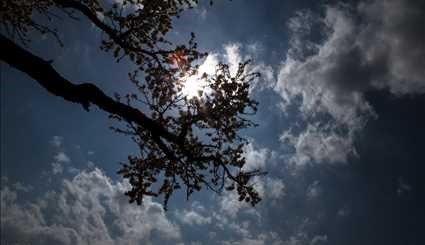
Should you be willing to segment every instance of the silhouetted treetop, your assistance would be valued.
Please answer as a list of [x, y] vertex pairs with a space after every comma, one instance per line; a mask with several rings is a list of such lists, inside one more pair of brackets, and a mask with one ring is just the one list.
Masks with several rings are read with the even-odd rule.
[[[239, 134], [239, 130], [256, 126], [248, 117], [257, 111], [257, 102], [251, 99], [249, 91], [251, 81], [258, 78], [259, 74], [249, 72], [249, 61], [240, 63], [236, 73], [232, 74], [228, 65], [220, 63], [216, 66], [214, 74], [199, 74], [198, 67], [208, 54], [198, 51], [193, 32], [186, 44], [177, 45], [167, 40], [166, 35], [172, 28], [172, 21], [184, 10], [195, 7], [199, 1], [185, 0], [133, 0], [111, 1], [83, 0], [9, 0], [0, 2], [1, 35], [0, 39], [2, 50], [0, 56], [3, 61], [27, 74], [51, 93], [72, 102], [80, 103], [87, 111], [92, 103], [110, 114], [110, 117], [124, 123], [124, 127], [112, 127], [115, 131], [129, 135], [139, 145], [139, 152], [128, 157], [128, 162], [122, 164], [122, 168], [117, 172], [130, 181], [131, 188], [126, 194], [131, 202], [141, 204], [145, 196], [164, 196], [164, 207], [175, 190], [184, 188], [188, 198], [194, 191], [198, 191], [205, 187], [218, 193], [224, 190], [235, 191], [239, 194], [239, 200], [249, 202], [254, 205], [261, 200], [250, 179], [263, 173], [259, 169], [247, 171], [245, 167], [244, 149], [248, 140]], [[123, 95], [116, 94], [113, 98], [103, 93], [101, 89], [90, 83], [74, 84], [59, 74], [52, 66], [50, 62], [32, 54], [14, 42], [19, 42], [25, 46], [31, 41], [30, 32], [37, 31], [42, 34], [51, 35], [62, 45], [58, 32], [51, 23], [58, 18], [67, 18], [71, 21], [78, 21], [82, 16], [105, 34], [99, 45], [101, 49], [112, 54], [116, 61], [127, 59], [135, 64], [136, 69], [128, 72], [129, 81], [135, 85], [135, 92]], [[196, 96], [188, 96], [183, 91], [191, 78], [202, 84]]]

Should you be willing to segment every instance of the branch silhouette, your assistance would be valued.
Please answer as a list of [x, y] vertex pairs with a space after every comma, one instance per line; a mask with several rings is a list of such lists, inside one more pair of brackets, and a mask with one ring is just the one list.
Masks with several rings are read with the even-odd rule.
[[[249, 89], [251, 81], [259, 77], [258, 73], [249, 72], [250, 61], [240, 63], [235, 74], [231, 74], [228, 64], [219, 63], [214, 74], [198, 74], [199, 63], [208, 55], [198, 51], [193, 32], [186, 45], [176, 45], [166, 39], [166, 35], [172, 28], [172, 19], [179, 16], [181, 12], [196, 6], [197, 1], [185, 0], [123, 0], [122, 4], [105, 5], [96, 0], [11, 0], [2, 2], [0, 13], [2, 32], [0, 36], [0, 44], [3, 50], [0, 54], [1, 60], [27, 74], [49, 92], [68, 101], [80, 104], [88, 111], [91, 104], [97, 106], [119, 122], [124, 122], [125, 128], [113, 127], [114, 131], [130, 136], [139, 147], [139, 153], [128, 156], [128, 162], [124, 163], [118, 173], [129, 181], [131, 188], [125, 193], [130, 201], [141, 205], [145, 196], [163, 196], [165, 209], [169, 199], [175, 190], [185, 187], [187, 198], [195, 191], [199, 191], [204, 187], [219, 193], [224, 190], [237, 192], [241, 201], [257, 204], [261, 199], [250, 180], [254, 177], [265, 173], [258, 169], [246, 171], [245, 166], [244, 150], [249, 141], [239, 134], [239, 130], [257, 125], [246, 117], [256, 112], [258, 103], [250, 98]], [[37, 12], [51, 23], [53, 18], [50, 13], [51, 9], [60, 10], [74, 22], [77, 15], [81, 15], [106, 34], [99, 47], [106, 52], [111, 52], [116, 61], [127, 59], [136, 65], [137, 69], [129, 72], [129, 81], [137, 88], [134, 93], [109, 97], [98, 87], [91, 83], [74, 84], [58, 73], [49, 62], [18, 45], [15, 41], [21, 42], [24, 46], [31, 41], [26, 34], [30, 31], [50, 34], [62, 44], [58, 37], [57, 30], [50, 25], [42, 25], [33, 19], [33, 13]], [[198, 95], [190, 99], [182, 93], [186, 80], [194, 77], [208, 86], [208, 91], [199, 91]]]
[[46, 61], [36, 56], [15, 44], [15, 43], [0, 34], [0, 45], [5, 50], [1, 52], [0, 56], [3, 61], [27, 74], [52, 94], [63, 98], [68, 101], [81, 104], [88, 112], [90, 104], [94, 104], [104, 111], [120, 116], [129, 122], [134, 122], [144, 126], [147, 129], [160, 136], [173, 141], [177, 141], [177, 136], [169, 132], [149, 118], [139, 110], [117, 101], [106, 95], [96, 86], [90, 83], [74, 84], [63, 77], [52, 67], [49, 61]]

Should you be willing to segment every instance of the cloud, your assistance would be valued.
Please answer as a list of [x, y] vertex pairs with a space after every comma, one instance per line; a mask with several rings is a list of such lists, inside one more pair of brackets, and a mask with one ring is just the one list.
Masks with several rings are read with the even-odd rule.
[[233, 218], [237, 217], [238, 214], [241, 209], [246, 210], [250, 208], [250, 205], [244, 202], [242, 202], [238, 201], [238, 195], [236, 192], [232, 191], [227, 191], [225, 192], [224, 192], [222, 197], [221, 197], [219, 202], [220, 212], [227, 215], [228, 216]]
[[289, 229], [293, 229], [291, 233], [283, 243], [285, 245], [306, 245], [321, 244], [327, 241], [327, 234], [317, 234], [316, 232], [317, 226], [317, 222], [307, 217], [300, 217], [300, 219], [292, 225]]
[[[251, 171], [259, 168], [262, 172], [273, 166], [271, 165], [274, 155], [273, 151], [267, 148], [257, 148], [253, 142], [251, 142], [245, 146], [243, 156], [247, 161], [241, 170], [247, 171]], [[259, 176], [253, 178], [252, 183], [262, 198], [278, 199], [284, 195], [284, 190], [285, 186], [281, 180], [276, 179], [269, 177]], [[238, 201], [238, 196], [236, 192], [232, 191], [225, 191], [221, 197], [219, 202], [220, 210], [231, 217], [236, 217], [241, 209], [242, 210], [256, 213], [249, 203]]]
[[[63, 141], [64, 143], [64, 138], [61, 136], [53, 136], [51, 140], [50, 139], [50, 144], [54, 146], [55, 153], [53, 157], [53, 161], [51, 164], [51, 173], [54, 175], [61, 174], [63, 173], [65, 164], [69, 163], [71, 162], [71, 158], [65, 153], [64, 148]], [[67, 168], [70, 169], [76, 169], [71, 166]], [[48, 180], [51, 181], [51, 179], [49, 176]], [[44, 174], [48, 174], [48, 172], [44, 172]]]
[[58, 151], [53, 157], [54, 161], [51, 163], [52, 171], [53, 175], [60, 174], [62, 174], [64, 169], [64, 164], [72, 162], [71, 161], [71, 160], [65, 152], [61, 151]]
[[292, 133], [291, 131], [287, 131], [280, 136], [280, 141], [291, 147], [291, 152], [293, 153], [290, 158], [290, 162], [295, 164], [298, 166], [304, 166], [310, 163], [344, 163], [348, 161], [348, 156], [353, 155], [357, 155], [353, 144], [354, 136], [352, 133], [348, 133], [348, 135], [340, 134], [332, 128], [328, 128], [314, 124], [309, 124], [306, 129], [296, 134]]
[[362, 3], [358, 5], [358, 10], [365, 18], [368, 22], [364, 26], [362, 31], [356, 40], [363, 56], [363, 61], [367, 62], [368, 66], [372, 68], [368, 77], [368, 81], [375, 87], [389, 90], [393, 93], [398, 94], [413, 94], [425, 92], [425, 37], [424, 18], [425, 20], [424, 2], [420, 0], [405, 1], [401, 0], [388, 0], [386, 1], [375, 1], [371, 3]]
[[63, 173], [63, 167], [60, 163], [56, 162], [54, 162], [51, 164], [52, 168], [52, 172], [54, 175]]
[[138, 206], [128, 203], [127, 199], [123, 194], [127, 187], [125, 183], [112, 181], [101, 171], [96, 168], [92, 171], [82, 171], [71, 180], [64, 179], [60, 190], [47, 192], [44, 196], [36, 201], [23, 204], [17, 202], [17, 193], [13, 191], [7, 186], [2, 186], [1, 197], [1, 213], [2, 243], [25, 244], [131, 244], [151, 242], [154, 233], [160, 235], [154, 237], [166, 240], [180, 239], [180, 231], [178, 227], [168, 220], [161, 205], [146, 198], [143, 206]]
[[286, 189], [285, 185], [282, 180], [279, 179], [267, 178], [267, 182], [266, 187], [267, 185], [268, 194], [266, 195], [272, 199], [277, 199], [282, 197], [285, 196], [285, 189]]
[[[354, 67], [349, 63], [355, 63], [357, 57], [346, 53], [350, 48], [352, 44], [351, 35], [355, 35], [353, 32], [354, 25], [342, 10], [334, 8], [328, 8], [324, 21], [328, 28], [333, 30], [326, 41], [319, 47], [317, 53], [306, 58], [295, 56], [300, 52], [293, 51], [301, 48], [296, 46], [289, 50], [288, 55], [282, 65], [278, 76], [278, 80], [275, 90], [279, 92], [286, 104], [290, 104], [297, 98], [301, 98], [301, 102], [300, 111], [308, 118], [315, 117], [321, 114], [328, 114], [339, 123], [344, 126], [352, 127], [356, 128], [361, 127], [363, 120], [362, 115], [366, 115], [371, 114], [371, 107], [364, 99], [363, 95], [360, 91], [347, 89], [342, 91], [340, 84], [343, 83], [356, 85], [363, 80], [358, 77], [358, 72], [356, 71], [348, 75], [347, 70], [351, 71]], [[297, 32], [293, 33], [296, 37]], [[342, 67], [343, 63], [347, 65]]]
[[59, 152], [54, 156], [54, 160], [59, 163], [68, 163], [70, 162], [70, 158], [67, 156], [65, 152], [61, 151]]
[[243, 62], [243, 59], [241, 53], [241, 46], [243, 46], [239, 43], [231, 43], [224, 46], [225, 54], [224, 56], [229, 63], [230, 67], [230, 70], [231, 74], [236, 74], [238, 68], [238, 64]]
[[198, 201], [193, 201], [190, 209], [186, 209], [181, 211], [180, 210], [176, 210], [176, 216], [182, 223], [190, 226], [195, 225], [204, 225], [211, 224], [212, 220], [212, 215], [206, 211], [205, 207], [201, 205]]
[[[193, 75], [185, 78], [185, 85], [183, 88], [182, 93], [187, 96], [192, 97], [197, 95], [199, 90], [203, 90], [207, 94], [209, 93], [208, 84], [201, 78], [204, 73], [211, 76], [215, 74], [218, 64], [221, 62], [229, 65], [230, 76], [235, 76], [237, 72], [239, 65], [257, 56], [260, 49], [258, 48], [259, 44], [253, 45], [255, 44], [244, 46], [239, 43], [230, 43], [223, 46], [224, 52], [210, 52], [203, 62], [199, 67], [197, 75]], [[248, 64], [245, 70], [245, 75], [247, 72], [252, 73], [259, 73], [262, 75], [261, 79], [255, 77], [250, 84], [250, 90], [251, 94], [255, 90], [261, 90], [265, 88], [271, 87], [274, 82], [274, 72], [271, 66], [266, 65], [262, 62], [253, 61]]]
[[[325, 12], [323, 17], [308, 11], [300, 11], [287, 23], [291, 32], [290, 47], [278, 73], [278, 80], [274, 89], [281, 95], [283, 102], [283, 110], [287, 111], [290, 106], [295, 106], [307, 122], [312, 124], [296, 135], [286, 132], [282, 138], [291, 146], [295, 148], [295, 156], [291, 159], [301, 165], [311, 161], [320, 162], [346, 162], [349, 156], [355, 152], [353, 143], [355, 135], [363, 129], [368, 120], [377, 116], [372, 106], [365, 96], [366, 92], [384, 90], [398, 96], [409, 94], [423, 94], [425, 89], [425, 36], [423, 3], [418, 1], [387, 0], [362, 2], [354, 6], [345, 4], [329, 5], [325, 7]], [[331, 129], [315, 123], [325, 120], [335, 126]]]
[[323, 244], [327, 242], [328, 238], [327, 239], [327, 235], [317, 235], [311, 240], [310, 245], [312, 245]]
[[272, 154], [272, 152], [268, 149], [267, 148], [255, 149], [253, 143], [251, 142], [245, 146], [244, 151], [243, 157], [245, 157], [246, 161], [245, 166], [244, 164], [243, 170], [247, 171], [251, 171], [257, 169], [264, 169], [266, 166], [267, 162], [270, 158]]
[[[299, 95], [300, 91], [292, 91], [291, 86], [300, 83], [304, 86], [313, 86], [312, 90], [320, 90], [324, 93], [330, 91], [334, 96], [328, 99], [361, 106], [361, 101], [351, 96], [357, 93], [378, 89], [388, 89], [395, 94], [425, 93], [425, 72], [423, 68], [425, 64], [425, 31], [423, 27], [423, 21], [425, 14], [419, 1], [386, 0], [382, 1], [362, 2], [353, 9], [346, 5], [326, 6], [325, 16], [321, 18], [308, 12], [300, 12], [288, 22], [293, 35], [291, 39], [292, 46], [288, 53], [287, 59], [283, 64], [277, 90], [286, 89], [289, 95], [295, 92]], [[325, 35], [325, 41], [321, 43], [311, 43], [305, 34], [311, 31], [311, 25], [323, 25], [321, 30]], [[304, 51], [307, 49], [295, 44], [301, 42], [308, 42], [316, 52], [312, 55], [308, 56], [293, 51], [300, 49]]]
[[63, 137], [61, 136], [53, 136], [51, 140], [50, 139], [50, 143], [54, 146], [58, 148], [62, 146], [63, 142]]
[[20, 182], [17, 182], [13, 184], [14, 189], [18, 190], [16, 191], [28, 192], [34, 189], [33, 188], [33, 187], [29, 185], [26, 185]]
[[267, 65], [263, 62], [258, 62], [256, 59], [261, 51], [260, 47], [259, 49], [260, 44], [253, 44], [244, 46], [239, 43], [230, 43], [225, 45], [224, 46], [224, 59], [229, 65], [229, 70], [232, 75], [236, 74], [237, 69], [239, 64], [248, 60], [253, 60], [247, 67], [246, 71], [253, 72], [253, 73], [257, 72], [261, 74], [261, 79], [255, 79], [251, 85], [250, 92], [253, 92], [255, 90], [261, 90], [273, 86], [275, 82], [274, 71], [271, 66]]
[[242, 238], [239, 240], [223, 241], [222, 244], [225, 245], [260, 245], [269, 244], [274, 245], [283, 244], [278, 234], [274, 232], [267, 232], [263, 233], [260, 233], [255, 236], [251, 237], [246, 237]]
[[236, 241], [227, 241], [223, 242], [223, 245], [264, 245], [265, 243], [265, 241], [261, 239], [255, 239], [243, 238], [242, 240]]
[[210, 224], [211, 222], [211, 217], [205, 217], [199, 213], [194, 210], [184, 210], [183, 212], [179, 213], [178, 212], [178, 216], [183, 223], [191, 226], [194, 225], [201, 225]]

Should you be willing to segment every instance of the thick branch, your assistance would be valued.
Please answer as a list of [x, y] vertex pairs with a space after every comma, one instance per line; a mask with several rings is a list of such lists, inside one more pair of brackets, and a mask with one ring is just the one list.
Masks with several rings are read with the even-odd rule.
[[137, 109], [116, 101], [102, 92], [99, 88], [92, 84], [88, 83], [74, 85], [63, 77], [46, 61], [36, 56], [17, 45], [12, 41], [0, 34], [0, 47], [2, 47], [2, 52], [0, 52], [0, 57], [3, 61], [27, 74], [51, 93], [64, 99], [73, 102], [82, 104], [87, 111], [91, 102], [103, 110], [112, 114], [118, 115], [127, 121], [136, 123], [148, 130], [153, 134], [164, 138], [173, 142], [177, 142], [178, 137], [165, 129], [147, 116]]

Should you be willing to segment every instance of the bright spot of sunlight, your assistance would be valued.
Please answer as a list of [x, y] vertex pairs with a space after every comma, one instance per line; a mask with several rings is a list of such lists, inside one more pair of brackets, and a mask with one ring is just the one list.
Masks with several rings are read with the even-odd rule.
[[202, 95], [203, 90], [206, 85], [206, 82], [202, 79], [198, 79], [198, 77], [194, 75], [195, 76], [191, 76], [185, 79], [183, 88], [182, 89], [181, 93], [189, 99], [193, 98], [194, 97], [198, 97], [201, 95]]
[[189, 99], [196, 97], [200, 97], [207, 89], [207, 82], [201, 78], [204, 73], [208, 75], [213, 75], [218, 64], [218, 58], [216, 54], [209, 54], [200, 67], [199, 66], [198, 74], [192, 76], [188, 76], [188, 77], [184, 79], [183, 86], [181, 93]]

